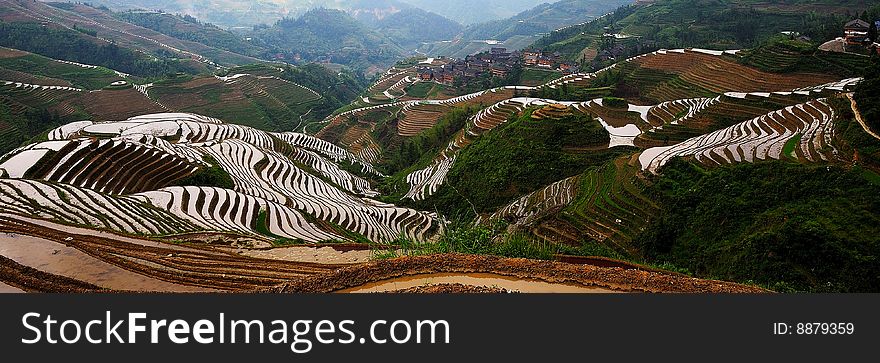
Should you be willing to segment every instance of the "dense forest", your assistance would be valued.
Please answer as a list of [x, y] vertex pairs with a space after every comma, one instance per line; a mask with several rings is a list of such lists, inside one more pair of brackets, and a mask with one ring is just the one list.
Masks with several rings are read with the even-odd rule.
[[180, 16], [163, 13], [151, 12], [140, 12], [128, 11], [115, 13], [112, 16], [130, 23], [153, 30], [178, 39], [193, 41], [210, 46], [248, 56], [257, 57], [266, 55], [266, 50], [251, 44], [238, 35], [224, 30], [212, 24], [204, 23], [189, 15]]
[[144, 54], [106, 42], [80, 31], [53, 28], [34, 23], [16, 23], [0, 22], [0, 45], [40, 54], [52, 58], [82, 63], [102, 66], [122, 72], [145, 77], [158, 77], [181, 72], [194, 74], [199, 72], [199, 68], [193, 64], [191, 60], [179, 60], [170, 55], [154, 59]]
[[305, 60], [325, 60], [334, 63], [348, 65], [358, 69], [365, 69], [372, 65], [381, 65], [388, 66], [403, 57], [404, 51], [386, 36], [368, 28], [341, 10], [314, 9], [297, 18], [286, 18], [278, 21], [272, 26], [257, 26], [252, 35], [256, 44], [287, 55], [298, 55]]
[[849, 292], [878, 290], [880, 281], [880, 186], [866, 181], [858, 171], [832, 166], [810, 166], [782, 161], [738, 164], [719, 168], [703, 169], [691, 163], [678, 159], [662, 169], [662, 175], [650, 189], [653, 197], [664, 207], [662, 214], [640, 237], [642, 251], [647, 259], [656, 262], [668, 262], [687, 269], [699, 276], [758, 283], [780, 291]]

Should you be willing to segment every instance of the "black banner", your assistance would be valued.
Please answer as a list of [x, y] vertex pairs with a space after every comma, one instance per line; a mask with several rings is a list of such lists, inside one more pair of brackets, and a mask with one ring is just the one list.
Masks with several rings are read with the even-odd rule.
[[[468, 362], [479, 361], [542, 362], [561, 359], [576, 361], [612, 360], [707, 361], [736, 359], [763, 362], [773, 359], [814, 361], [876, 356], [876, 344], [880, 339], [880, 295], [378, 295], [1, 295], [0, 345], [4, 357], [17, 357], [13, 361], [47, 362], [54, 359], [95, 362], [176, 362], [180, 361], [247, 362], [265, 358], [270, 362], [362, 360], [368, 362]], [[135, 344], [128, 344], [129, 317], [143, 330], [134, 333]], [[230, 321], [260, 322], [251, 326], [239, 323], [233, 345]], [[296, 353], [291, 344], [298, 333], [296, 350], [309, 352]], [[108, 334], [107, 327], [116, 324], [118, 329]], [[251, 343], [242, 342], [249, 330]], [[88, 342], [85, 329], [93, 341], [102, 341], [96, 344]], [[420, 334], [421, 344], [414, 340]]]

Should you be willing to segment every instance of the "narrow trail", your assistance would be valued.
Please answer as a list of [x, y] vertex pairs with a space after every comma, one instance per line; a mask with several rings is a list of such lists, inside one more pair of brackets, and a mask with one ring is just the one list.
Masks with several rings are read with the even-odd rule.
[[845, 94], [850, 101], [852, 110], [853, 110], [856, 119], [866, 132], [875, 138], [880, 140], [880, 135], [871, 130], [863, 118], [859, 110], [856, 102], [853, 96], [852, 92]]

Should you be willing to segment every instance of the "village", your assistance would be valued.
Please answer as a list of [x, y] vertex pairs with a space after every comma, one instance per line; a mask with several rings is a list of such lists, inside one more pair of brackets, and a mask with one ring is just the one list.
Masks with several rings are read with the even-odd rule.
[[503, 78], [509, 77], [517, 68], [531, 68], [559, 72], [565, 75], [577, 73], [579, 68], [576, 63], [563, 60], [560, 53], [549, 53], [538, 50], [529, 49], [509, 52], [507, 48], [491, 48], [490, 51], [468, 56], [463, 59], [457, 59], [437, 58], [448, 62], [437, 65], [433, 64], [418, 66], [418, 77], [424, 81], [434, 81], [439, 83], [451, 85], [457, 82], [467, 82], [484, 76]]

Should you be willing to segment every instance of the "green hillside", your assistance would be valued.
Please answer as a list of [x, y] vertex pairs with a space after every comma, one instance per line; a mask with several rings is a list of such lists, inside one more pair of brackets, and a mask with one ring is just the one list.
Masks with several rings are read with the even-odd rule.
[[[621, 46], [623, 56], [635, 55], [647, 49], [698, 47], [713, 49], [745, 49], [757, 46], [770, 37], [785, 31], [797, 32], [820, 43], [842, 35], [842, 25], [858, 14], [872, 6], [869, 1], [855, 0], [836, 2], [817, 0], [803, 0], [774, 3], [746, 0], [660, 0], [650, 3], [625, 6], [595, 22], [554, 32], [537, 42], [535, 46], [542, 49], [561, 52], [571, 59], [581, 59], [585, 54], [584, 50], [592, 48], [593, 52]], [[602, 37], [607, 31], [622, 36], [617, 39]]]
[[140, 76], [152, 77], [181, 72], [190, 73], [196, 73], [202, 70], [202, 66], [191, 61], [172, 58], [154, 58], [142, 53], [110, 43], [100, 42], [93, 36], [85, 33], [72, 30], [46, 27], [36, 23], [20, 23], [0, 22], [0, 46], [28, 51], [57, 59], [72, 61], [87, 64], [104, 66], [118, 71]]
[[460, 38], [453, 42], [426, 44], [420, 50], [426, 53], [461, 57], [487, 50], [493, 45], [477, 41], [486, 40], [495, 40], [501, 42], [500, 45], [512, 50], [525, 48], [533, 42], [539, 40], [542, 36], [560, 28], [583, 23], [605, 14], [622, 5], [630, 3], [629, 0], [602, 1], [594, 0], [585, 1], [581, 0], [565, 0], [556, 2], [542, 4], [508, 18], [473, 24], [468, 26], [462, 33]]
[[378, 21], [373, 27], [378, 32], [386, 36], [405, 49], [415, 49], [424, 42], [431, 42], [451, 39], [458, 35], [463, 29], [462, 25], [438, 15], [415, 8], [403, 10], [385, 17]]
[[182, 16], [149, 11], [127, 11], [123, 12], [113, 13], [114, 17], [139, 26], [150, 29], [175, 38], [192, 41], [236, 53], [254, 57], [263, 57], [267, 51], [250, 43], [240, 36], [208, 23], [204, 23], [189, 15]]
[[359, 69], [364, 69], [372, 65], [390, 66], [404, 54], [402, 49], [386, 36], [370, 29], [341, 10], [315, 9], [298, 18], [281, 20], [270, 27], [257, 27], [253, 36], [255, 42], [283, 53], [300, 55], [304, 60], [313, 60], [322, 59], [335, 63], [349, 65]]
[[748, 164], [705, 170], [685, 162], [676, 162], [664, 168], [663, 175], [650, 189], [651, 196], [663, 206], [663, 213], [648, 228], [639, 240], [642, 251], [649, 260], [670, 262], [702, 276], [739, 281], [753, 281], [781, 291], [848, 292], [880, 290], [880, 239], [880, 185], [869, 183], [858, 171], [835, 167], [813, 167], [783, 162]]

